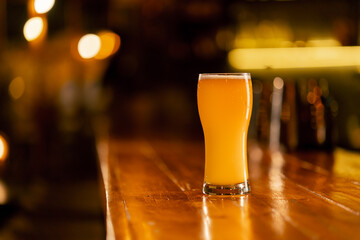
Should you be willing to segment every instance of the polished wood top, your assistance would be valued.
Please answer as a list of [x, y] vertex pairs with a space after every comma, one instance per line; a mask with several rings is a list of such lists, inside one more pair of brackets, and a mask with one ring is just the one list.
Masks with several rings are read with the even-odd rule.
[[206, 196], [201, 193], [204, 165], [204, 147], [202, 142], [118, 140], [120, 139], [100, 140], [97, 146], [105, 191], [107, 227], [107, 239], [276, 239], [357, 239], [360, 235], [360, 156], [343, 150], [337, 150], [333, 153], [315, 152], [307, 152], [287, 154], [279, 152], [271, 152], [254, 144], [249, 144], [249, 169], [252, 192], [245, 196]]

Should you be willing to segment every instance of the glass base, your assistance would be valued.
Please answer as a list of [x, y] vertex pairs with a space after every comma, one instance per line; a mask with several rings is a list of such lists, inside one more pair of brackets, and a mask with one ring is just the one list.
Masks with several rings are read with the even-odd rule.
[[213, 195], [242, 195], [250, 193], [250, 186], [248, 181], [246, 181], [241, 183], [229, 185], [218, 185], [210, 184], [205, 182], [203, 185], [203, 192], [204, 194]]

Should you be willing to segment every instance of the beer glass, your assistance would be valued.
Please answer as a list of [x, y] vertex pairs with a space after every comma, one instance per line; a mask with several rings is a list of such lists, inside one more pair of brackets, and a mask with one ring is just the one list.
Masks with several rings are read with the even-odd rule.
[[203, 189], [203, 193], [213, 195], [237, 195], [249, 193], [250, 189], [248, 178], [247, 147], [247, 133], [252, 110], [253, 98], [251, 78], [249, 73], [213, 73], [209, 74], [200, 74], [198, 80], [197, 93], [198, 109], [205, 139], [205, 169]]

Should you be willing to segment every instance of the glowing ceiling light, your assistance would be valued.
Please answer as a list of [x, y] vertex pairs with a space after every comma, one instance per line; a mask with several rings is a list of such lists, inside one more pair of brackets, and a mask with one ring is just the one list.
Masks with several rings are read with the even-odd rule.
[[44, 27], [44, 22], [42, 18], [40, 17], [33, 17], [26, 22], [23, 29], [24, 36], [27, 41], [32, 41], [36, 39], [40, 36], [43, 31]]
[[108, 57], [113, 54], [119, 49], [121, 40], [120, 41], [120, 37], [116, 34], [112, 32], [108, 31], [102, 31], [104, 32], [100, 32], [98, 35], [100, 38], [101, 42], [101, 46], [99, 51], [95, 57], [97, 59], [104, 59]]
[[35, 0], [34, 3], [34, 7], [36, 12], [40, 14], [46, 13], [51, 10], [51, 9], [54, 5], [55, 4], [55, 0]]
[[293, 48], [251, 48], [235, 49], [229, 52], [228, 56], [228, 60], [231, 65], [232, 66], [237, 69], [284, 69], [307, 68], [330, 67], [360, 66], [360, 47], [297, 47]]
[[20, 77], [15, 77], [11, 82], [9, 86], [9, 93], [12, 98], [15, 99], [15, 100], [20, 98], [24, 93], [25, 89], [25, 85], [24, 80]]
[[101, 45], [101, 42], [100, 37], [94, 34], [87, 34], [82, 37], [81, 38], [78, 43], [78, 51], [81, 57], [85, 59], [94, 58], [92, 57], [96, 56], [100, 49]]

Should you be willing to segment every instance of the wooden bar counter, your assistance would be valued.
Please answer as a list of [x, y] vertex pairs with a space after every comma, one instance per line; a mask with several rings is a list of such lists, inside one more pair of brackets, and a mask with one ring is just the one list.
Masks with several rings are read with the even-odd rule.
[[333, 153], [315, 152], [304, 152], [287, 154], [279, 152], [271, 152], [254, 144], [249, 144], [249, 166], [251, 193], [244, 196], [206, 196], [201, 193], [204, 168], [204, 147], [202, 142], [169, 141], [125, 140], [112, 138], [108, 140], [100, 140], [97, 145], [102, 176], [105, 190], [107, 231], [107, 239], [277, 239], [360, 239], [360, 159], [358, 155], [344, 150], [337, 150]]

